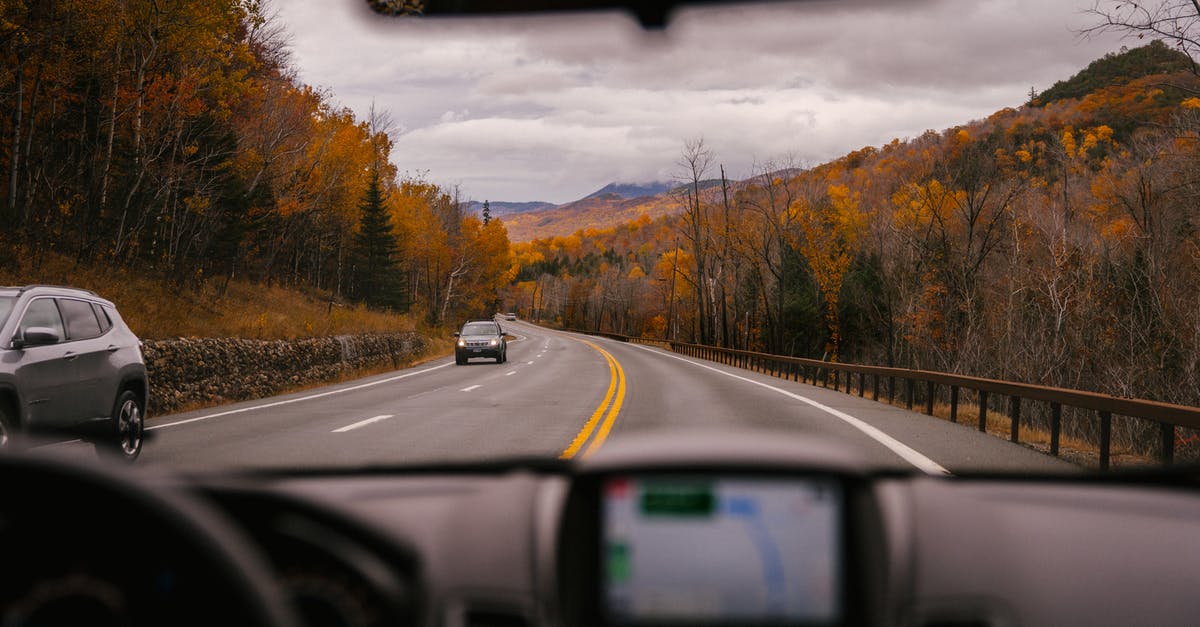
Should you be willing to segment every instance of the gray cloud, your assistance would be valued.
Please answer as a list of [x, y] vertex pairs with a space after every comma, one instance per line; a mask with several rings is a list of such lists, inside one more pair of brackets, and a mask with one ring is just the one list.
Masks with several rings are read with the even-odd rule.
[[847, 151], [962, 123], [1022, 102], [1031, 86], [1042, 90], [1121, 44], [1113, 38], [1081, 40], [1072, 32], [1087, 23], [1080, 11], [1091, 1], [999, 0], [827, 0], [682, 11], [666, 32], [642, 32], [631, 19], [619, 15], [579, 18], [401, 21], [373, 16], [358, 0], [277, 0], [280, 17], [293, 35], [294, 58], [304, 81], [331, 89], [339, 102], [363, 114], [372, 101], [390, 112], [399, 125], [393, 157], [402, 170], [428, 171], [432, 180], [461, 185], [466, 194], [479, 199], [571, 201], [613, 180], [640, 181], [669, 176], [684, 139], [703, 135], [732, 176], [747, 176], [755, 163], [787, 154], [811, 163], [839, 156]]

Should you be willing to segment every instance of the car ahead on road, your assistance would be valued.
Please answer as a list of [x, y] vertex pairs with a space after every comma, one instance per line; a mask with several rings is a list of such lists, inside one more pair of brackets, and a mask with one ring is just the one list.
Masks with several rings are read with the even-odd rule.
[[504, 315], [504, 319], [507, 321], [516, 321], [517, 317], [516, 313], [510, 312], [505, 314]]
[[457, 338], [455, 353], [455, 360], [457, 365], [464, 365], [472, 358], [494, 358], [497, 363], [503, 363], [507, 361], [507, 344], [503, 330], [498, 323], [492, 320], [475, 320], [466, 322], [460, 331], [454, 334]]
[[146, 371], [138, 337], [126, 326], [113, 303], [85, 290], [53, 286], [0, 287], [0, 446], [9, 447], [25, 432], [67, 432], [93, 443], [98, 453], [133, 462], [141, 453], [148, 390]]

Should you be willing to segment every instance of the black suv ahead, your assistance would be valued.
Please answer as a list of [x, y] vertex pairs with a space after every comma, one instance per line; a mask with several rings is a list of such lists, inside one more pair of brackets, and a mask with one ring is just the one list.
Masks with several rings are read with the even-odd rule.
[[67, 432], [93, 443], [99, 453], [132, 462], [141, 454], [148, 387], [140, 341], [123, 321], [112, 303], [87, 290], [48, 286], [0, 287], [0, 448], [10, 446], [20, 432]]
[[454, 334], [457, 338], [455, 353], [455, 360], [457, 365], [465, 365], [469, 359], [475, 357], [483, 357], [494, 358], [497, 363], [503, 363], [507, 361], [506, 343], [504, 332], [498, 323], [493, 320], [473, 320], [465, 323], [460, 332]]

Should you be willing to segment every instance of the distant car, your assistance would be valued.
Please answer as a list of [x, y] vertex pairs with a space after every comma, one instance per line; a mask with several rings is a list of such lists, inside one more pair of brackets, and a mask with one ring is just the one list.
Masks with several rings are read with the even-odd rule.
[[454, 334], [458, 339], [456, 343], [455, 356], [456, 365], [465, 365], [470, 358], [494, 358], [498, 364], [507, 362], [506, 343], [504, 332], [498, 323], [492, 320], [476, 320], [465, 323], [460, 332]]
[[132, 462], [141, 454], [148, 392], [147, 376], [139, 340], [122, 319], [113, 304], [90, 291], [52, 286], [0, 287], [0, 447], [10, 447], [21, 432], [66, 432], [93, 443], [99, 453]]
[[510, 312], [505, 314], [504, 315], [504, 319], [507, 321], [516, 321], [517, 317], [516, 313]]

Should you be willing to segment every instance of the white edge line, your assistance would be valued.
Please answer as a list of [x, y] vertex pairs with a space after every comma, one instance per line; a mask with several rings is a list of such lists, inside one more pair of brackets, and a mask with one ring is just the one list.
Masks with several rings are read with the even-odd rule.
[[855, 417], [808, 398], [756, 380], [734, 374], [695, 361], [633, 343], [634, 347], [663, 356], [679, 360], [736, 379], [766, 388], [805, 403], [840, 419], [867, 435], [922, 471], [934, 475], [951, 474], [947, 469], [903, 443], [875, 427]]
[[465, 392], [469, 392], [476, 389], [481, 387], [481, 385], [477, 384], [478, 385], [473, 385], [466, 388], [461, 389], [460, 391]]
[[341, 433], [349, 431], [377, 422], [388, 419], [393, 417], [393, 415], [380, 415], [357, 422], [334, 430], [331, 433]]
[[145, 427], [147, 431], [165, 428], [219, 417], [275, 407], [329, 396], [371, 387], [426, 373], [452, 365], [453, 361], [447, 363], [421, 370], [366, 383], [316, 394], [259, 405], [241, 408], [173, 422]]

